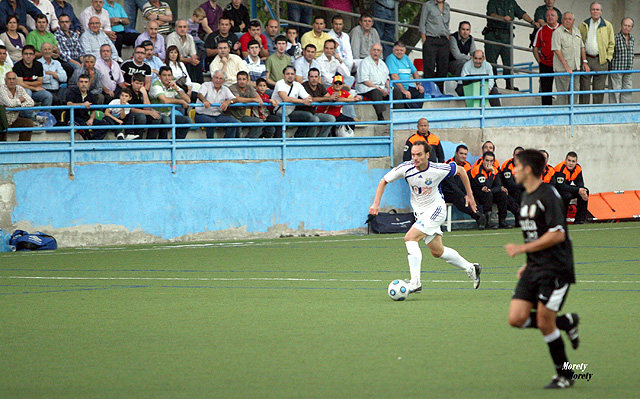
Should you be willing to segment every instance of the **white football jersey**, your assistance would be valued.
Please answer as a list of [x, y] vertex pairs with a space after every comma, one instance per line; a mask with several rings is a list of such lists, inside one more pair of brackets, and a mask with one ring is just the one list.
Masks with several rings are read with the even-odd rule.
[[387, 173], [384, 177], [385, 181], [389, 183], [400, 178], [405, 178], [411, 190], [411, 205], [414, 212], [418, 215], [440, 207], [445, 208], [445, 202], [440, 187], [440, 183], [446, 178], [455, 175], [457, 170], [457, 165], [453, 162], [448, 164], [429, 162], [427, 169], [423, 171], [418, 171], [414, 165], [414, 161], [408, 161], [399, 165]]

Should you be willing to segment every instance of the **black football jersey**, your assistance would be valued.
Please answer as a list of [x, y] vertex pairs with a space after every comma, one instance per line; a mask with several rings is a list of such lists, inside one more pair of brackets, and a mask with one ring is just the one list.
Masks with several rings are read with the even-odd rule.
[[529, 194], [525, 192], [522, 195], [520, 213], [521, 218], [520, 223], [525, 242], [535, 241], [545, 233], [551, 231], [564, 230], [567, 238], [562, 242], [551, 247], [537, 252], [527, 253], [527, 265], [538, 273], [554, 275], [567, 283], [574, 283], [575, 279], [571, 241], [568, 232], [562, 199], [557, 191], [552, 185], [542, 184], [537, 190]]

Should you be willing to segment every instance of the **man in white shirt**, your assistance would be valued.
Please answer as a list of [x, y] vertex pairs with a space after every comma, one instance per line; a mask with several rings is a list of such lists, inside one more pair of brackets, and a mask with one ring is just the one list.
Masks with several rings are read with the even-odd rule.
[[316, 68], [320, 71], [320, 65], [315, 57], [316, 52], [316, 48], [314, 44], [310, 43], [304, 47], [303, 56], [299, 58], [293, 63], [296, 73], [295, 79], [299, 83], [305, 83], [308, 79], [308, 73], [311, 68]]
[[115, 32], [112, 31], [111, 26], [109, 15], [107, 11], [103, 8], [104, 4], [104, 0], [91, 0], [91, 6], [87, 7], [79, 16], [78, 18], [82, 26], [85, 31], [89, 30], [89, 22], [91, 17], [97, 17], [99, 20], [101, 25], [100, 27], [103, 32], [114, 42], [117, 40], [117, 36]]
[[322, 84], [326, 88], [331, 87], [333, 82], [333, 77], [337, 74], [344, 76], [344, 83], [350, 88], [356, 80], [350, 76], [350, 71], [347, 66], [335, 51], [337, 46], [337, 44], [334, 39], [329, 39], [324, 44], [323, 54], [316, 59], [320, 65], [320, 71]]
[[210, 67], [211, 75], [213, 77], [214, 72], [219, 70], [223, 71], [226, 76], [226, 79], [224, 85], [228, 87], [237, 82], [236, 76], [239, 71], [244, 71], [249, 72], [247, 65], [239, 56], [230, 53], [230, 48], [228, 42], [224, 41], [220, 41], [217, 45], [218, 53], [211, 63]]
[[[280, 103], [284, 102], [303, 105], [310, 106], [312, 102], [312, 98], [306, 91], [301, 84], [295, 81], [295, 70], [293, 66], [287, 66], [283, 72], [284, 78], [276, 82], [273, 93], [272, 98]], [[296, 110], [294, 105], [289, 104], [285, 106], [282, 105], [277, 108], [275, 112], [276, 115], [282, 115], [282, 109], [286, 108], [286, 122], [315, 122], [316, 118], [311, 112]], [[300, 126], [293, 137], [312, 137], [315, 131], [315, 126]]]
[[344, 26], [344, 19], [340, 14], [336, 14], [332, 19], [332, 29], [327, 33], [336, 41], [338, 45], [336, 52], [346, 65], [350, 72], [353, 71], [354, 62], [352, 50], [350, 41], [350, 37], [347, 33], [343, 32]]
[[[202, 103], [203, 107], [196, 107], [195, 123], [241, 123], [230, 115], [224, 115], [230, 105], [236, 103], [236, 98], [232, 93], [228, 87], [222, 84], [226, 81], [225, 72], [221, 70], [217, 70], [212, 73], [212, 82], [206, 82], [202, 85], [198, 94], [198, 103]], [[238, 138], [239, 128], [234, 126], [225, 127], [226, 131], [224, 138]], [[214, 139], [215, 126], [206, 126], [206, 133], [208, 139]], [[211, 106], [211, 104], [220, 104], [220, 106]]]
[[[381, 44], [377, 43], [372, 45], [370, 51], [370, 55], [363, 59], [358, 68], [357, 75], [356, 92], [370, 101], [380, 101], [388, 99], [389, 91], [389, 70], [386, 64], [381, 58], [383, 50]], [[379, 121], [385, 120], [383, 113], [387, 106], [386, 104], [374, 104], [373, 106]]]
[[[48, 25], [46, 31], [53, 32], [59, 28], [58, 19], [54, 8], [52, 4], [49, 0], [30, 0], [41, 12], [41, 13], [47, 17]], [[36, 30], [36, 25], [35, 21], [31, 16], [27, 14], [27, 26], [32, 30]]]

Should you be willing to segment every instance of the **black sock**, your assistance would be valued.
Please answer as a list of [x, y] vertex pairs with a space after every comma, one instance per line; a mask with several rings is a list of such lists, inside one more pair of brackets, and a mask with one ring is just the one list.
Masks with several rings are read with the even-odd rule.
[[556, 324], [559, 329], [564, 331], [568, 331], [571, 327], [571, 324], [569, 320], [566, 315], [566, 314], [561, 315], [563, 316], [558, 316], [556, 319]]
[[560, 334], [559, 330], [555, 330], [555, 331], [544, 338], [548, 345], [551, 356], [556, 370], [556, 374], [566, 377], [567, 379], [571, 379], [574, 373], [569, 369], [563, 369], [565, 364], [569, 362], [566, 354], [563, 340]]
[[525, 323], [526, 327], [524, 325], [523, 328], [537, 328], [537, 315], [536, 311], [531, 311], [530, 314], [528, 321]]

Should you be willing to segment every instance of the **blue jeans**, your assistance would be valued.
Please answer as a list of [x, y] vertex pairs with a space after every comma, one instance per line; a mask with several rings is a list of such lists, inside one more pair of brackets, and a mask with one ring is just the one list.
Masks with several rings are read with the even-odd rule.
[[324, 113], [316, 113], [315, 116], [316, 121], [321, 123], [321, 125], [317, 126], [317, 132], [315, 137], [328, 137], [330, 134], [336, 120], [336, 119], [333, 115]]
[[[287, 120], [289, 122], [318, 122], [319, 120], [312, 113], [305, 111], [294, 110], [291, 114], [288, 115]], [[301, 126], [297, 128], [294, 137], [314, 137], [315, 130], [315, 126]]]
[[[395, 28], [393, 24], [380, 22], [381, 21], [375, 21], [374, 26], [380, 36], [381, 41], [395, 42]], [[374, 2], [373, 11], [374, 17], [387, 20], [393, 21], [395, 17], [394, 10], [390, 10], [382, 6], [378, 2]], [[383, 44], [383, 54], [385, 60], [392, 52], [393, 47], [387, 44]]]
[[[230, 116], [225, 115], [221, 114], [217, 116], [205, 115], [196, 113], [195, 118], [195, 123], [240, 123], [238, 120]], [[238, 138], [239, 127], [232, 127], [226, 127], [226, 132], [224, 138]], [[206, 127], [206, 135], [208, 139], [214, 139], [215, 127]]]
[[[288, 18], [290, 21], [297, 22], [304, 24], [311, 24], [312, 14], [312, 10], [310, 7], [302, 6], [295, 4], [288, 4]], [[305, 33], [310, 30], [309, 28], [300, 26], [298, 28], [300, 37]], [[298, 25], [294, 23], [293, 25]], [[302, 0], [300, 1], [306, 1]], [[312, 2], [308, 1], [310, 3]]]
[[[149, 128], [147, 135], [147, 139], [167, 139], [171, 128]], [[175, 114], [175, 125], [184, 124], [192, 124], [193, 122], [191, 118], [181, 115]], [[188, 127], [177, 128], [177, 125], [175, 131], [176, 139], [185, 139], [188, 133], [189, 129]], [[161, 115], [160, 119], [154, 121], [160, 121], [151, 123], [166, 124], [171, 124], [171, 116]]]
[[30, 97], [36, 102], [40, 102], [42, 106], [46, 106], [49, 107], [52, 105], [53, 101], [53, 95], [49, 92], [46, 90], [35, 91], [35, 92], [25, 88], [25, 90]]
[[136, 29], [137, 18], [138, 10], [142, 11], [143, 7], [147, 0], [124, 0], [124, 5], [123, 7], [125, 12], [129, 18], [130, 24], [124, 28], [128, 29]]

